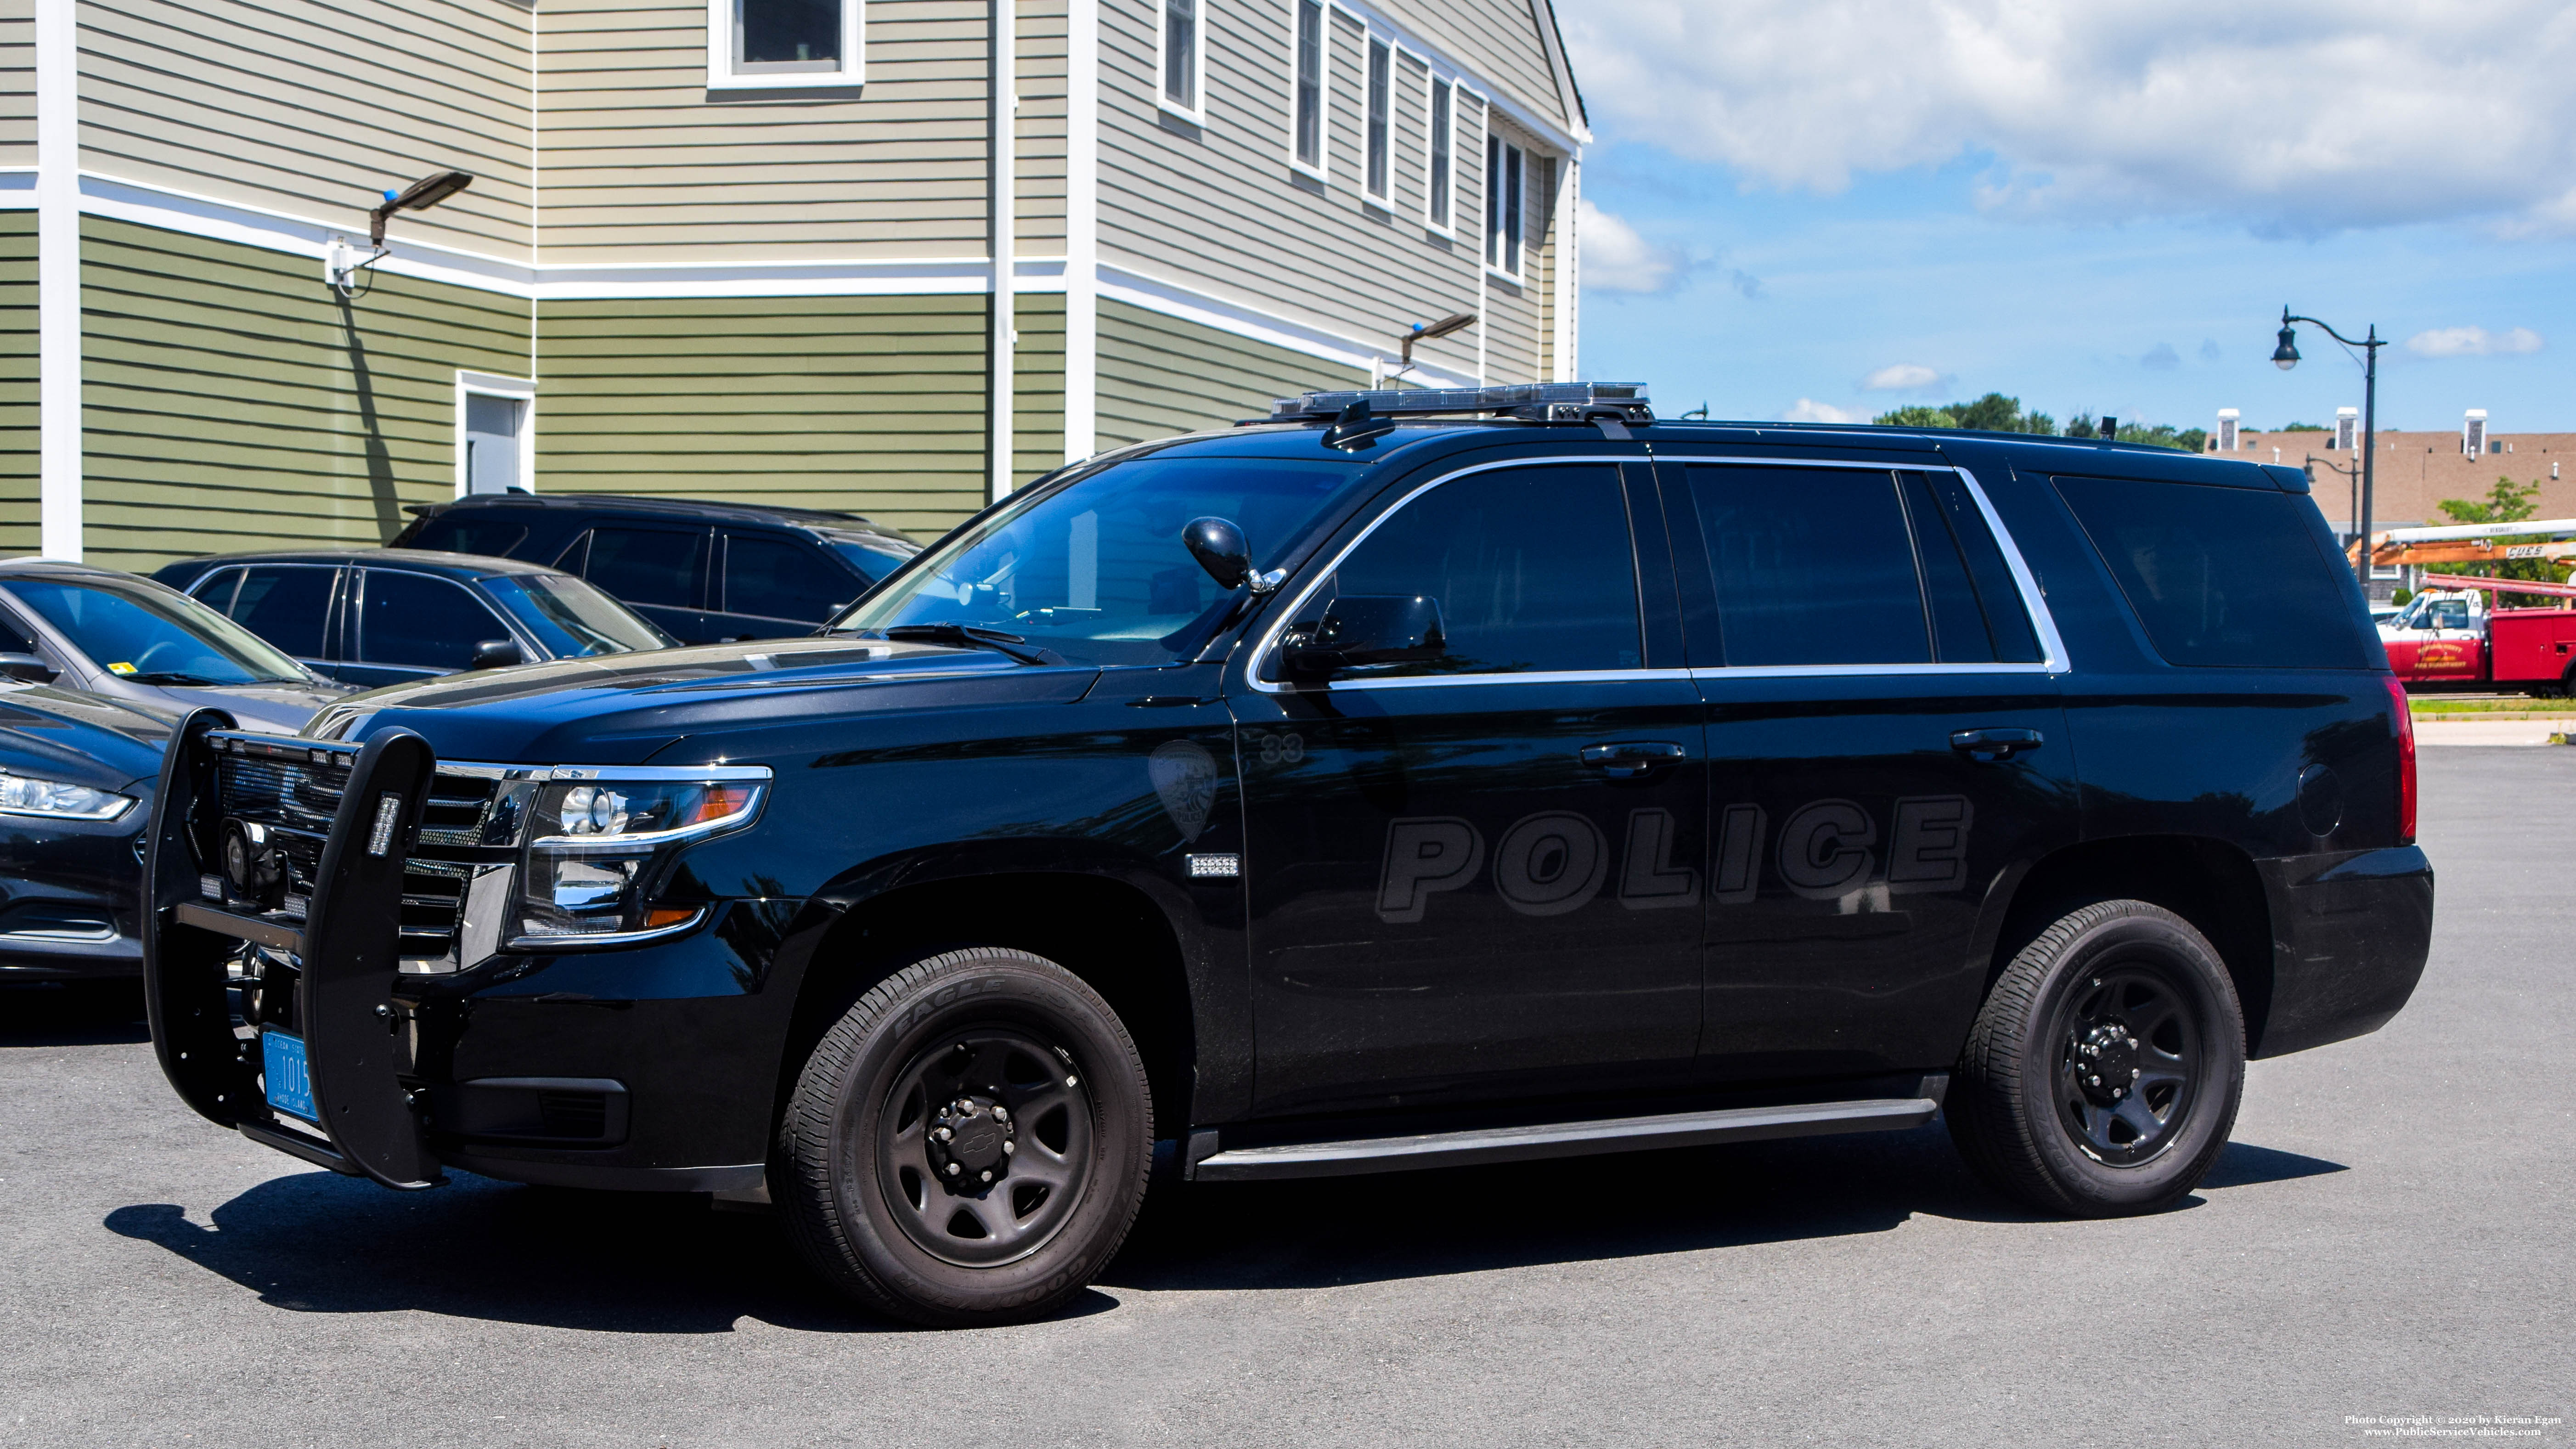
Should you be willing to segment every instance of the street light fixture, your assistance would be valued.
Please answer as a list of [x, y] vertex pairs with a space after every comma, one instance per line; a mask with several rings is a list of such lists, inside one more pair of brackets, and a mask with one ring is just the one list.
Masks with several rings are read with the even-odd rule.
[[2286, 372], [2301, 360], [2296, 347], [2294, 322], [2318, 326], [2343, 346], [2364, 348], [2365, 396], [2359, 479], [2359, 501], [2354, 522], [2359, 544], [2358, 576], [2366, 602], [2369, 596], [2373, 549], [2371, 537], [2375, 451], [2375, 394], [2377, 349], [2387, 342], [2377, 338], [2374, 323], [2361, 341], [2345, 337], [2330, 326], [2314, 318], [2293, 315], [2285, 305], [2273, 362]]

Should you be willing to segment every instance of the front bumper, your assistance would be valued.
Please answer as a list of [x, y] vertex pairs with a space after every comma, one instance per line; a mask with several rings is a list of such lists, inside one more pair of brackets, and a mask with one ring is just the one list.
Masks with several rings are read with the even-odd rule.
[[[211, 854], [203, 834], [216, 766], [207, 733], [228, 722], [209, 711], [189, 718], [173, 741], [149, 831], [143, 927], [146, 989], [156, 1048], [170, 1082], [203, 1116], [307, 1161], [406, 1190], [437, 1185], [443, 1165], [521, 1181], [596, 1187], [745, 1192], [761, 1184], [783, 1007], [758, 990], [778, 951], [784, 907], [754, 900], [716, 903], [701, 928], [648, 946], [582, 954], [496, 956], [470, 969], [435, 974], [403, 969], [403, 879], [436, 766], [426, 742], [406, 731], [385, 731], [349, 756], [348, 773], [300, 916], [210, 904], [203, 884]], [[316, 1124], [274, 1112], [266, 1099], [259, 1031], [269, 1026], [301, 1036], [312, 1081]]]
[[21, 817], [0, 818], [0, 981], [132, 980], [140, 975], [142, 950], [137, 917], [138, 846], [149, 808], [136, 807], [114, 822], [42, 821]]
[[2363, 1035], [2384, 1025], [2408, 1002], [2430, 956], [2435, 872], [2419, 847], [2406, 847], [2258, 861], [2273, 924], [2273, 981], [2259, 1036], [2250, 1046], [2254, 1058], [2277, 1056]]

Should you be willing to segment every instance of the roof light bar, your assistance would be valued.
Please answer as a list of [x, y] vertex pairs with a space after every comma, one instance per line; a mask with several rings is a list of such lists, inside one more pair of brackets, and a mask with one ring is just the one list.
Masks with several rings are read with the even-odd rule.
[[1487, 415], [1543, 422], [1577, 422], [1598, 416], [1614, 416], [1625, 422], [1645, 423], [1653, 421], [1645, 383], [1578, 383], [1496, 385], [1476, 388], [1315, 391], [1276, 401], [1268, 423], [1334, 421], [1356, 402], [1371, 416]]

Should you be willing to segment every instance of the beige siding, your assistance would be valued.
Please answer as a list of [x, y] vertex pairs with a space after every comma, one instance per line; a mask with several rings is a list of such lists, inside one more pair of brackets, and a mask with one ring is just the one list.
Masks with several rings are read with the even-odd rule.
[[361, 229], [379, 191], [446, 168], [474, 173], [473, 188], [427, 213], [408, 213], [394, 223], [393, 236], [524, 259], [530, 244], [530, 15], [508, 0], [293, 0], [269, 6], [242, 0], [79, 0], [83, 167], [109, 175]]
[[1550, 123], [1563, 127], [1569, 125], [1540, 26], [1545, 23], [1527, 0], [1404, 0], [1388, 7], [1396, 19], [1428, 44], [1486, 79], [1488, 83], [1506, 88], [1519, 102]]
[[0, 166], [27, 166], [35, 163], [33, 24], [33, 0], [0, 0]]
[[[1399, 60], [1392, 100], [1391, 208], [1363, 199], [1365, 41], [1357, 20], [1332, 10], [1328, 185], [1292, 173], [1288, 159], [1291, 88], [1288, 55], [1291, 12], [1282, 0], [1211, 9], [1208, 49], [1208, 124], [1202, 128], [1161, 115], [1155, 105], [1155, 11], [1142, 0], [1110, 0], [1103, 10], [1102, 243], [1106, 260], [1261, 310], [1314, 322], [1392, 355], [1403, 327], [1477, 305], [1482, 206], [1482, 137], [1476, 106], [1462, 107], [1458, 135], [1458, 228], [1454, 240], [1429, 228], [1424, 217], [1426, 102], [1420, 65]], [[1491, 380], [1532, 381], [1539, 301], [1528, 289], [1505, 284], [1489, 291], [1484, 328]], [[1478, 334], [1472, 329], [1422, 348], [1421, 358], [1460, 376], [1475, 376]]]
[[1274, 400], [1308, 390], [1366, 386], [1367, 375], [1276, 346], [1235, 336], [1112, 300], [1101, 303], [1097, 447], [1104, 448], [1203, 429], [1227, 427], [1245, 418], [1267, 416]]
[[[989, 254], [989, 6], [976, 0], [873, 0], [868, 6], [863, 90], [710, 93], [706, 88], [706, 10], [701, 4], [615, 0], [550, 0], [540, 14], [545, 259], [549, 262], [980, 257]], [[1062, 0], [1030, 0], [1019, 7], [1021, 249], [1032, 255], [1061, 254], [1065, 86]]]
[[[985, 491], [987, 300], [982, 295], [546, 303], [541, 307], [537, 469], [539, 488], [741, 500], [854, 510], [925, 536], [941, 532], [982, 504]], [[1033, 305], [1021, 326], [1023, 342], [1061, 336], [1060, 302], [1052, 318]], [[1060, 457], [1061, 382], [1052, 399], [1024, 372], [1036, 408], [1050, 405]], [[1024, 434], [1019, 441], [1024, 458], [1042, 445]]]
[[39, 513], [37, 307], [35, 214], [31, 211], [0, 212], [0, 557], [36, 552], [39, 547]]
[[454, 381], [457, 369], [524, 374], [528, 352], [527, 305], [491, 294], [386, 275], [355, 301], [338, 300], [300, 258], [95, 217], [83, 219], [85, 553], [92, 562], [138, 570], [197, 553], [275, 546], [372, 546], [403, 525], [402, 505], [451, 497], [455, 473]]

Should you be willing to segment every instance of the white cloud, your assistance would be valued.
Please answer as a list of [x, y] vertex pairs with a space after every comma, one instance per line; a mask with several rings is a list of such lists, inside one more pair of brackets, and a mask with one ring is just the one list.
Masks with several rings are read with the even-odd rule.
[[2180, 356], [2169, 342], [2159, 342], [2140, 358], [2140, 365], [2147, 370], [2160, 371], [2171, 371], [2180, 368]]
[[1778, 421], [1844, 424], [1866, 423], [1871, 415], [1865, 410], [1846, 409], [1802, 397], [1778, 415]]
[[1597, 207], [1588, 199], [1578, 199], [1577, 220], [1583, 283], [1588, 287], [1627, 292], [1652, 293], [1664, 291], [1680, 268], [1679, 259], [1671, 252], [1647, 242], [1625, 219]]
[[1993, 209], [2106, 218], [2151, 215], [2219, 216], [2267, 233], [2315, 234], [2341, 228], [2481, 216], [2509, 235], [2576, 235], [2576, 86], [2576, 14], [2560, 0], [2493, 0], [2477, 5], [2200, 0], [1561, 0], [1559, 12], [1593, 119], [1606, 138], [1649, 142], [1689, 159], [1727, 164], [1753, 183], [1835, 192], [1855, 175], [1992, 155], [1996, 163], [1979, 196]]
[[2517, 327], [2497, 334], [2476, 325], [2425, 330], [2408, 339], [2406, 346], [2412, 353], [2429, 358], [2534, 353], [2544, 346], [2542, 337], [2532, 329]]
[[1947, 381], [1945, 375], [1930, 367], [1911, 363], [1900, 363], [1879, 368], [1866, 376], [1859, 385], [1864, 391], [1920, 391], [1940, 387]]

